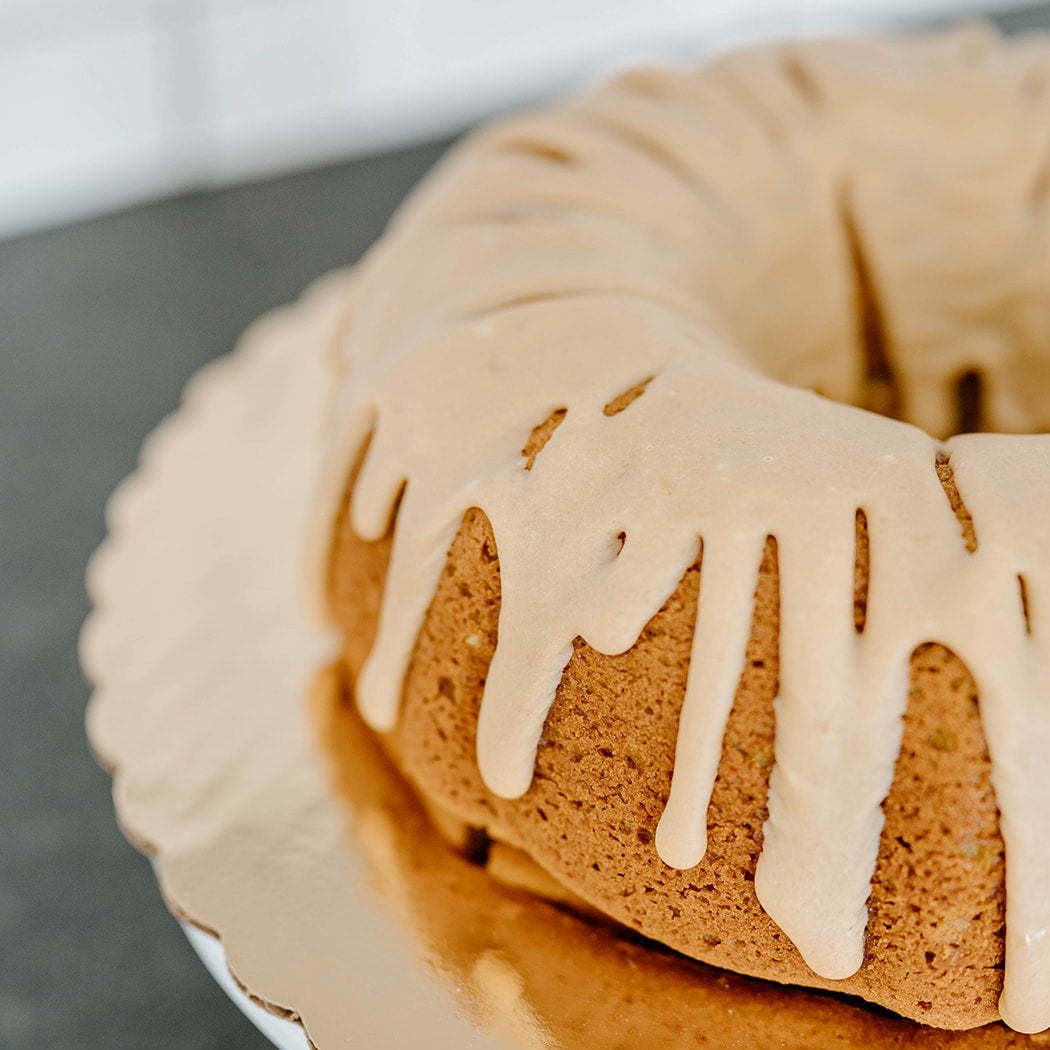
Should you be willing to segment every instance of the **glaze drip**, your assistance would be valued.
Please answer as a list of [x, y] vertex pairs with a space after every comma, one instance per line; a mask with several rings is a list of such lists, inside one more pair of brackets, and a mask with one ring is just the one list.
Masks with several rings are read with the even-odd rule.
[[[354, 531], [376, 540], [397, 520], [376, 642], [357, 685], [360, 710], [375, 729], [395, 725], [407, 664], [462, 515], [478, 506], [490, 520], [500, 556], [502, 611], [478, 725], [478, 764], [488, 787], [506, 798], [528, 791], [544, 722], [577, 636], [607, 655], [628, 650], [703, 548], [699, 606], [671, 791], [655, 844], [673, 867], [695, 866], [706, 852], [706, 811], [750, 632], [756, 576], [768, 538], [775, 539], [780, 575], [780, 681], [767, 823], [755, 883], [760, 902], [820, 975], [846, 978], [862, 964], [868, 893], [905, 713], [910, 654], [933, 639], [963, 656], [977, 681], [1007, 856], [1007, 960], [1001, 1015], [1022, 1032], [1050, 1027], [1050, 841], [1031, 829], [1050, 827], [1050, 627], [1040, 608], [1050, 589], [1050, 437], [970, 434], [937, 443], [955, 419], [958, 376], [980, 369], [984, 421], [1000, 430], [1039, 429], [1050, 370], [1050, 228], [1029, 193], [1047, 151], [1050, 104], [1026, 90], [1033, 70], [1050, 70], [1050, 46], [1009, 48], [973, 27], [916, 40], [823, 43], [743, 52], [695, 74], [647, 71], [539, 116], [503, 123], [468, 140], [406, 208], [358, 273], [322, 521], [329, 528], [351, 465], [369, 442], [350, 506]], [[870, 570], [858, 622], [859, 511]], [[948, 463], [974, 542], [943, 481]], [[880, 407], [907, 423], [852, 406]]]

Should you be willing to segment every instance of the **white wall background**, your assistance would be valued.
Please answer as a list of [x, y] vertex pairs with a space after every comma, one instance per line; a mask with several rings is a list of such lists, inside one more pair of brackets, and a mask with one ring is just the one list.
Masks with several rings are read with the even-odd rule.
[[636, 58], [657, 55], [695, 56], [736, 42], [789, 32], [829, 31], [938, 14], [1010, 6], [999, 0], [742, 0], [0, 0], [0, 237], [161, 195], [299, 168], [451, 132], [498, 110], [528, 101]]

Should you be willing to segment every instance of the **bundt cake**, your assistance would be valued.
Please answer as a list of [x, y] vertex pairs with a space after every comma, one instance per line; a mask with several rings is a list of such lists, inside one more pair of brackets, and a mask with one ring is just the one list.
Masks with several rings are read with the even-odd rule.
[[962, 1030], [1000, 1018], [1023, 1033], [1050, 1027], [1050, 537], [1050, 325], [1050, 43], [970, 26], [920, 37], [787, 43], [730, 54], [697, 71], [641, 68], [545, 112], [507, 120], [469, 136], [411, 198], [359, 269], [332, 360], [334, 439], [318, 506], [315, 572], [363, 716], [439, 820], [526, 854], [574, 899], [683, 954], [745, 975], [857, 995], [922, 1023]]

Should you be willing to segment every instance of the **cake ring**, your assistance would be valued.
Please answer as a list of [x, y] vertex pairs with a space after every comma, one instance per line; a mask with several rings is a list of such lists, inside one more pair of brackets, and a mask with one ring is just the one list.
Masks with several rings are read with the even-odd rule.
[[1050, 45], [1038, 37], [1007, 42], [973, 25], [925, 37], [780, 44], [724, 57], [698, 72], [643, 69], [547, 111], [502, 122], [467, 138], [415, 194], [359, 269], [331, 341], [333, 438], [317, 500], [312, 574], [319, 602], [340, 630], [361, 713], [430, 806], [457, 827], [526, 853], [559, 885], [605, 915], [688, 956], [748, 975], [855, 994], [938, 1028], [969, 1028], [999, 1018], [1023, 1033], [1050, 1027], [1050, 436], [1050, 232]]

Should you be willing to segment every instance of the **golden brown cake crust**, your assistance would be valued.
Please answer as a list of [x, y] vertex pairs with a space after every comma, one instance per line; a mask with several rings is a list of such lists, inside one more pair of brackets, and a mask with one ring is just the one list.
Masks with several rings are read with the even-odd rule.
[[[673, 870], [660, 860], [652, 840], [668, 793], [702, 570], [701, 556], [631, 650], [617, 657], [603, 656], [578, 639], [544, 729], [532, 786], [523, 798], [507, 801], [486, 790], [474, 761], [476, 723], [485, 676], [497, 639], [500, 592], [498, 552], [485, 515], [471, 510], [456, 537], [411, 660], [398, 727], [384, 741], [403, 771], [436, 805], [530, 855], [563, 885], [618, 921], [691, 957], [737, 972], [861, 996], [900, 1014], [942, 1028], [963, 1029], [995, 1020], [1002, 981], [1004, 916], [1003, 847], [973, 680], [959, 659], [938, 644], [923, 645], [912, 656], [909, 704], [893, 786], [883, 806], [885, 822], [870, 900], [864, 966], [846, 981], [828, 981], [813, 973], [759, 904], [752, 886], [766, 812], [767, 780], [773, 761], [774, 698], [777, 689], [779, 600], [776, 543], [769, 539], [757, 585], [754, 624], [708, 813], [709, 854], [693, 870]], [[346, 640], [345, 665], [356, 676], [372, 642], [390, 541], [368, 544], [354, 535], [343, 507], [331, 562], [330, 590], [333, 609]], [[858, 592], [861, 612], [866, 564], [858, 558]]]

